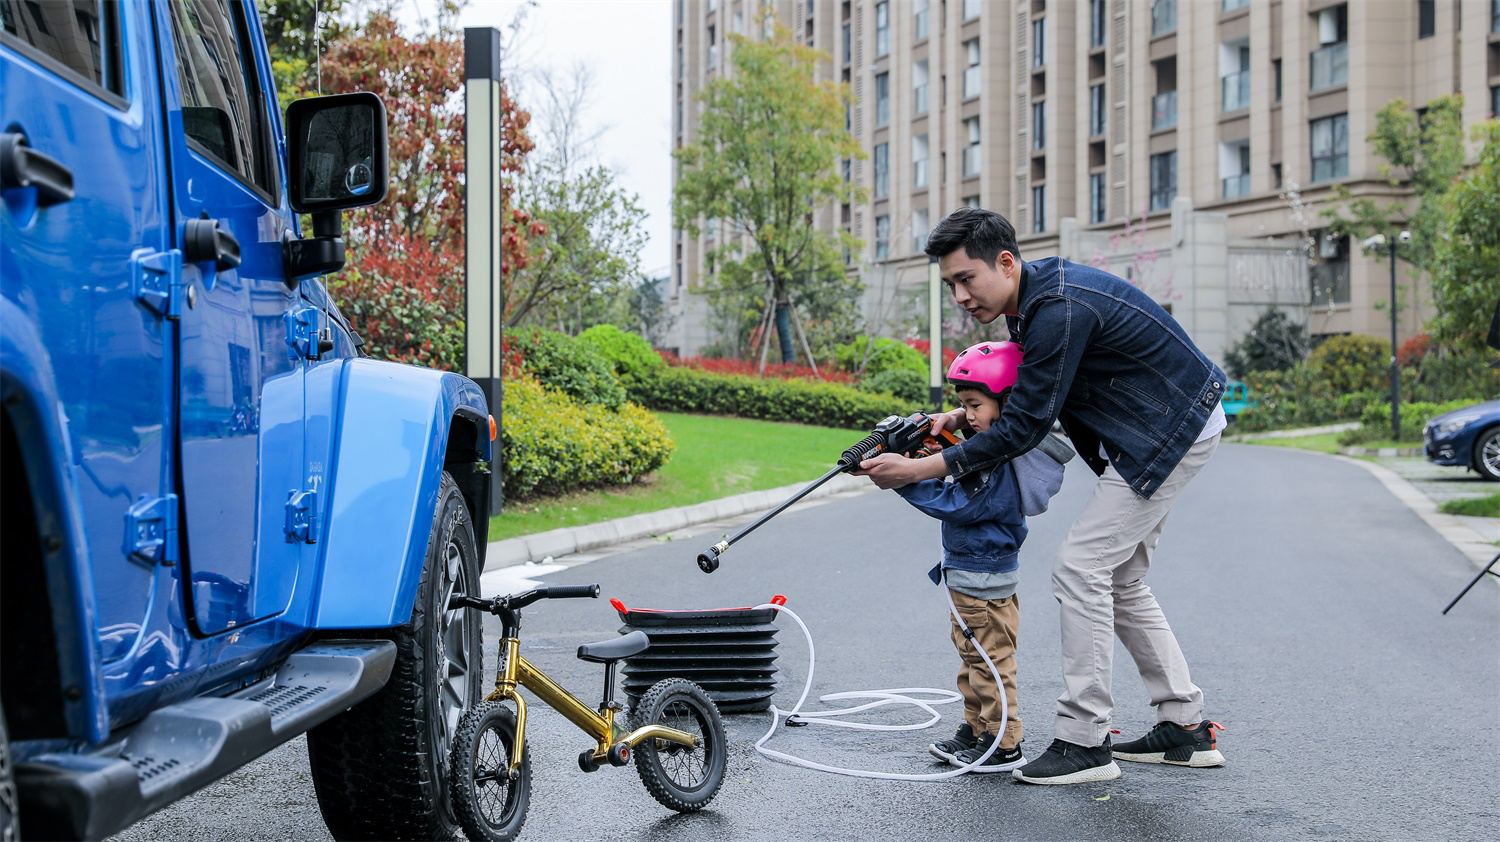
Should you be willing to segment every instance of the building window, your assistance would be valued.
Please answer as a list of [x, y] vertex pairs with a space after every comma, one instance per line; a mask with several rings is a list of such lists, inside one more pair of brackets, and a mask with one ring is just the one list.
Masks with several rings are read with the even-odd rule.
[[1282, 61], [1280, 58], [1272, 60], [1273, 76], [1273, 101], [1278, 103], [1282, 101], [1283, 95], [1283, 78]]
[[1311, 126], [1312, 182], [1318, 182], [1346, 177], [1348, 173], [1348, 125], [1347, 114], [1341, 114], [1312, 121]]
[[887, 125], [890, 119], [889, 73], [880, 73], [875, 76], [875, 127], [881, 127]]
[[1046, 136], [1045, 103], [1039, 102], [1032, 105], [1032, 124], [1033, 128], [1032, 137], [1032, 150], [1045, 150]]
[[843, 64], [847, 65], [852, 62], [852, 38], [851, 26], [848, 22], [842, 25], [842, 58]]
[[1250, 150], [1248, 139], [1220, 144], [1220, 162], [1222, 197], [1226, 199], [1238, 198], [1249, 194]]
[[923, 251], [927, 242], [930, 231], [929, 212], [926, 208], [913, 210], [912, 218], [913, 250], [919, 253]]
[[876, 4], [876, 57], [884, 56], [889, 53], [889, 2], [887, 1]]
[[926, 188], [929, 183], [929, 136], [925, 134], [913, 136], [913, 187], [918, 188]]
[[709, 26], [707, 34], [707, 69], [711, 71], [715, 70], [717, 63], [717, 53], [716, 34], [714, 26]]
[[1317, 14], [1318, 35], [1320, 47], [1310, 54], [1310, 90], [1315, 91], [1334, 86], [1347, 84], [1348, 77], [1347, 32], [1347, 5], [1341, 5], [1320, 10]]
[[1489, 116], [1493, 119], [1500, 115], [1500, 86], [1494, 86], [1490, 88], [1491, 97], [1490, 112]]
[[890, 218], [886, 214], [875, 218], [875, 260], [886, 260], [889, 256]]
[[1090, 224], [1100, 224], [1105, 221], [1106, 211], [1106, 174], [1101, 172], [1090, 174]]
[[981, 169], [981, 152], [980, 121], [977, 116], [964, 121], [967, 138], [967, 145], [963, 151], [963, 166], [962, 173], [965, 178], [978, 175]]
[[1221, 83], [1222, 98], [1221, 107], [1222, 112], [1231, 112], [1249, 107], [1250, 80], [1249, 63], [1249, 41], [1239, 41], [1220, 45]]
[[928, 60], [924, 59], [913, 63], [913, 115], [921, 115], [928, 112], [929, 70]]
[[733, 13], [732, 20], [732, 32], [736, 34], [744, 34], [744, 16], [743, 12], [738, 10]]
[[1435, 36], [1435, 0], [1417, 0], [1418, 22], [1418, 39], [1424, 39]]
[[1090, 0], [1090, 49], [1105, 46], [1106, 18], [1105, 0]]
[[1310, 270], [1311, 302], [1314, 306], [1328, 306], [1351, 303], [1349, 241], [1347, 237], [1335, 236], [1325, 230], [1317, 233], [1318, 261]]
[[1221, 12], [1228, 12], [1244, 8], [1249, 5], [1249, 0], [1222, 0], [1221, 7]]
[[1032, 188], [1032, 221], [1031, 232], [1036, 233], [1043, 233], [1046, 229], [1046, 190], [1045, 185], [1039, 185]]
[[713, 12], [717, 10], [718, 0], [707, 0], [707, 12]]
[[1175, 127], [1177, 123], [1177, 91], [1173, 90], [1157, 94], [1153, 99], [1152, 130], [1157, 130]]
[[1032, 29], [1033, 67], [1044, 67], [1046, 58], [1045, 47], [1046, 18], [1033, 20]]
[[981, 51], [980, 53], [979, 39], [975, 38], [964, 43], [967, 64], [963, 75], [962, 96], [965, 99], [976, 96], [980, 93], [981, 74], [980, 67]]
[[1284, 180], [1283, 173], [1283, 167], [1281, 163], [1273, 163], [1271, 166], [1273, 187], [1279, 189], [1283, 187]]
[[1106, 132], [1107, 105], [1105, 85], [1101, 83], [1090, 87], [1090, 136], [1100, 136]]
[[1175, 31], [1177, 27], [1177, 7], [1176, 0], [1151, 0], [1151, 16], [1152, 28], [1151, 33], [1153, 37], [1170, 33]]
[[971, 195], [963, 199], [963, 202], [966, 207], [973, 208], [980, 208], [980, 196], [976, 195]]
[[914, 4], [915, 30], [915, 40], [919, 40], [927, 37], [929, 33], [929, 11], [930, 5], [929, 0], [915, 0]]
[[1500, 0], [1491, 0], [1491, 32], [1500, 32]]
[[874, 146], [874, 178], [872, 195], [876, 199], [889, 197], [889, 144], [881, 143]]
[[1150, 156], [1150, 211], [1168, 210], [1176, 193], [1176, 152], [1174, 150]]
[[963, 0], [962, 15], [962, 20], [966, 22], [979, 16], [981, 7], [981, 0]]

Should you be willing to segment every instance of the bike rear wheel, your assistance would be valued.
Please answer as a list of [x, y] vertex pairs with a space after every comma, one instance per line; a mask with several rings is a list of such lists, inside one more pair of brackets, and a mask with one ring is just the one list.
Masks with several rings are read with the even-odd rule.
[[467, 712], [460, 721], [451, 750], [449, 765], [454, 810], [467, 838], [479, 842], [509, 842], [519, 835], [529, 806], [530, 776], [529, 751], [523, 750], [517, 778], [512, 780], [507, 777], [516, 742], [516, 726], [514, 714], [509, 708], [495, 702], [484, 702]]
[[704, 690], [692, 682], [681, 678], [670, 678], [653, 685], [636, 706], [635, 726], [660, 725], [683, 731], [698, 738], [698, 746], [689, 747], [659, 739], [645, 740], [636, 747], [635, 762], [639, 776], [649, 792], [663, 806], [684, 813], [700, 810], [713, 799], [723, 782], [727, 759], [727, 748], [724, 727], [717, 707]]

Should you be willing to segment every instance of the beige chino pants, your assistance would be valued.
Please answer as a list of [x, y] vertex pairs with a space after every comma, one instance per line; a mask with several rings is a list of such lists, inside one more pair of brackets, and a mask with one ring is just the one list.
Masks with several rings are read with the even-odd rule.
[[1111, 465], [1098, 480], [1093, 496], [1071, 528], [1054, 566], [1053, 589], [1060, 606], [1061, 640], [1064, 691], [1057, 701], [1054, 737], [1088, 747], [1101, 745], [1109, 731], [1113, 704], [1111, 687], [1114, 638], [1117, 634], [1135, 662], [1160, 720], [1193, 726], [1203, 718], [1203, 692], [1192, 682], [1186, 660], [1157, 600], [1143, 580], [1170, 510], [1184, 489], [1218, 447], [1219, 435], [1193, 445], [1149, 500], [1137, 494]]
[[[976, 736], [987, 733], [1001, 735], [1000, 748], [1012, 749], [1022, 741], [1023, 733], [1017, 695], [1017, 667], [1015, 659], [1019, 624], [1019, 608], [1017, 595], [997, 600], [984, 600], [950, 589], [956, 609], [975, 637], [972, 643], [965, 638], [956, 620], [950, 615], [951, 638], [961, 658], [956, 684], [964, 700], [965, 718]], [[1005, 719], [1001, 718], [1000, 690], [991, 671], [975, 648], [976, 643], [989, 655], [1000, 675], [1007, 708]]]

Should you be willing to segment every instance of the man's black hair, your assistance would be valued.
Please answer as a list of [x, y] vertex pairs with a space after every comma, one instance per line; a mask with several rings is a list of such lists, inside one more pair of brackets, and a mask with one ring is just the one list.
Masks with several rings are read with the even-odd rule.
[[970, 258], [982, 259], [993, 269], [1001, 251], [1009, 251], [1018, 261], [1020, 257], [1013, 225], [1002, 214], [979, 208], [963, 207], [943, 218], [931, 232], [924, 250], [927, 255], [941, 258], [962, 247]]

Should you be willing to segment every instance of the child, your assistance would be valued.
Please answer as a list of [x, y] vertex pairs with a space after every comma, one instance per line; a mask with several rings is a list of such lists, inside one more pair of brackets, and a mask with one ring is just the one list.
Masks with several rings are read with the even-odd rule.
[[[1001, 744], [975, 772], [1006, 772], [1027, 763], [1020, 749], [1022, 729], [1017, 700], [1015, 655], [1019, 616], [1017, 600], [1018, 552], [1027, 534], [1025, 516], [1040, 514], [1061, 485], [1064, 464], [1073, 454], [1067, 446], [1049, 435], [1044, 446], [992, 469], [975, 471], [977, 481], [966, 477], [964, 483], [931, 479], [899, 488], [895, 491], [923, 513], [942, 521], [943, 560], [929, 574], [935, 584], [947, 584], [957, 611], [978, 645], [992, 658], [1004, 686], [1008, 713], [1003, 723], [994, 675], [954, 620], [951, 638], [962, 658], [956, 684], [964, 699], [964, 722], [953, 737], [928, 746], [931, 754], [954, 765], [966, 765], [983, 756], [998, 738]], [[961, 352], [947, 371], [973, 431], [984, 432], [997, 420], [1013, 386], [1022, 357], [1022, 347], [1010, 342], [982, 342]]]

